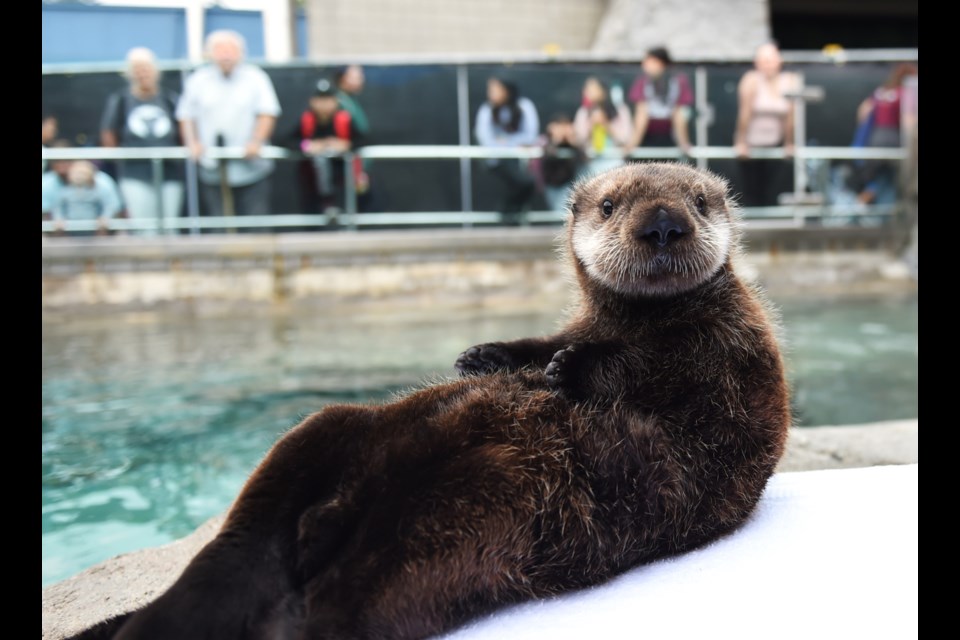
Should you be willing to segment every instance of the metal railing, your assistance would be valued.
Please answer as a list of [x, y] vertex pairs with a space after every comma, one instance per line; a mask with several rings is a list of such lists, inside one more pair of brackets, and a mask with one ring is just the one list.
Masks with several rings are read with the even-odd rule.
[[[156, 220], [120, 218], [110, 220], [109, 226], [112, 231], [159, 231], [164, 232], [247, 229], [320, 228], [334, 226], [354, 230], [365, 226], [478, 225], [503, 223], [504, 217], [497, 211], [474, 211], [468, 205], [457, 211], [423, 211], [358, 213], [352, 162], [354, 157], [372, 160], [430, 160], [517, 159], [530, 160], [543, 156], [540, 148], [497, 149], [475, 146], [441, 145], [366, 146], [354, 152], [330, 155], [344, 159], [344, 212], [337, 214], [273, 214], [242, 216], [201, 216], [197, 197], [196, 164], [185, 147], [119, 148], [55, 148], [41, 150], [44, 161], [69, 160], [149, 160], [153, 168], [153, 183], [159, 199], [165, 159], [185, 161], [187, 168], [187, 216], [173, 220]], [[773, 226], [803, 226], [810, 217], [890, 216], [897, 211], [896, 205], [867, 205], [843, 206], [804, 201], [804, 197], [796, 197], [792, 203], [775, 206], [746, 208], [743, 213], [747, 220], [762, 220]], [[907, 160], [907, 151], [899, 148], [806, 147], [796, 147], [793, 157], [794, 164], [815, 160], [879, 160], [902, 161]], [[737, 158], [734, 149], [727, 146], [697, 146], [685, 154], [676, 148], [641, 148], [625, 156], [633, 159], [686, 161], [702, 163], [708, 160]], [[528, 211], [521, 218], [521, 224], [561, 223], [566, 214], [556, 211]], [[309, 156], [285, 148], [269, 146], [262, 150], [261, 157], [280, 160], [298, 160]], [[238, 160], [245, 156], [241, 146], [208, 149], [205, 157], [216, 160]], [[788, 160], [783, 149], [753, 149], [750, 158]], [[97, 231], [97, 220], [70, 220], [68, 230], [78, 232]], [[56, 230], [55, 221], [43, 220], [42, 231], [48, 233]], [[461, 172], [462, 192], [468, 193], [469, 173]]]

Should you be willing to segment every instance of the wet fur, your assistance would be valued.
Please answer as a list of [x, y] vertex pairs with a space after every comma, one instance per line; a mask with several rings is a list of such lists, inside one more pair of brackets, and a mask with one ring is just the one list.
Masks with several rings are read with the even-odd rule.
[[[650, 560], [688, 550], [732, 530], [749, 517], [781, 455], [790, 418], [787, 389], [769, 312], [756, 292], [738, 280], [730, 264], [737, 240], [736, 222], [725, 184], [714, 175], [680, 165], [651, 163], [617, 169], [580, 184], [574, 192], [565, 250], [579, 281], [580, 307], [555, 336], [481, 345], [465, 351], [456, 364], [464, 377], [417, 390], [384, 405], [335, 405], [309, 417], [281, 438], [245, 484], [218, 536], [199, 553], [173, 587], [146, 608], [85, 632], [85, 638], [419, 638], [436, 634], [503, 605], [593, 585]], [[643, 227], [662, 209], [689, 230], [674, 245], [659, 249], [644, 242]], [[616, 205], [608, 218], [601, 209], [606, 198]], [[699, 194], [707, 204], [705, 216], [695, 209]]]

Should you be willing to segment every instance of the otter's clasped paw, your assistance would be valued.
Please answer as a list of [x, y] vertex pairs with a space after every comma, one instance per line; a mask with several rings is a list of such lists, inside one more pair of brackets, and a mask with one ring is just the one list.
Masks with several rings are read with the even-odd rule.
[[460, 354], [455, 363], [455, 367], [463, 376], [472, 375], [480, 375], [508, 369], [512, 366], [513, 360], [508, 351], [496, 343], [487, 343], [471, 347]]
[[581, 354], [576, 345], [571, 345], [555, 353], [551, 361], [547, 366], [545, 370], [546, 379], [551, 388], [569, 394], [573, 394], [577, 391], [579, 376], [579, 368], [578, 364]]

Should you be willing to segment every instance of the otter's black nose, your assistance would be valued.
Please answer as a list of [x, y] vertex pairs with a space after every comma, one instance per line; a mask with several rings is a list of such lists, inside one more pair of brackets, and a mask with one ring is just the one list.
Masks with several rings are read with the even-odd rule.
[[636, 236], [639, 240], [643, 240], [662, 248], [675, 241], [687, 233], [688, 229], [673, 215], [660, 207], [654, 216], [653, 221], [637, 231]]

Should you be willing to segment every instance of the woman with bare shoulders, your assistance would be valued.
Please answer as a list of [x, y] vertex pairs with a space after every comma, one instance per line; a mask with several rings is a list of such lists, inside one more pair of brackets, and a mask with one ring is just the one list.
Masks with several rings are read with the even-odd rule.
[[776, 44], [768, 42], [760, 46], [756, 51], [753, 69], [744, 74], [738, 85], [738, 112], [734, 143], [735, 150], [740, 165], [742, 201], [743, 206], [776, 206], [778, 194], [790, 189], [789, 165], [781, 160], [760, 159], [751, 156], [754, 149], [782, 148], [786, 156], [791, 157], [794, 151], [793, 127], [794, 105], [789, 96], [799, 88], [797, 75], [782, 70], [783, 63], [780, 51]]

